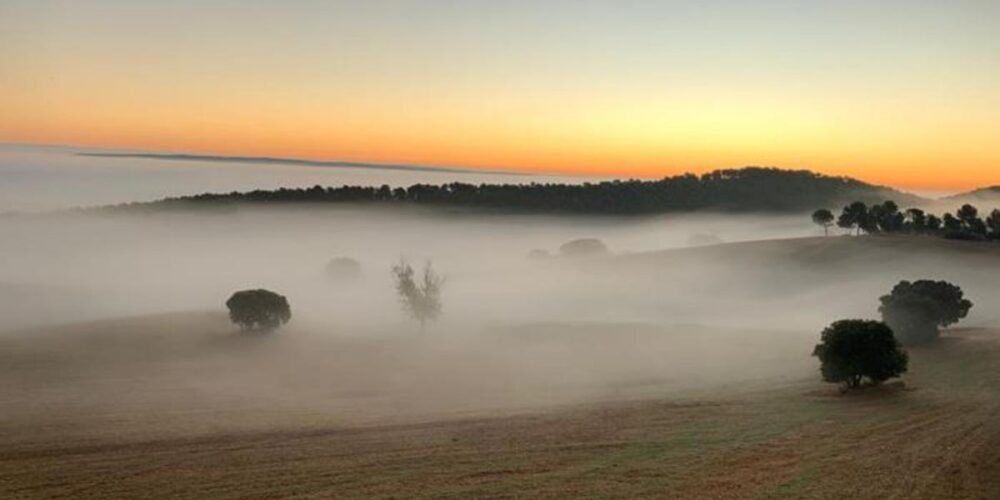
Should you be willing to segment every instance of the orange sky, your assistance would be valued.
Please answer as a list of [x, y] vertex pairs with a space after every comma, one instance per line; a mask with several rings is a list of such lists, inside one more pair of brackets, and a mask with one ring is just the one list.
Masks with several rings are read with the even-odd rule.
[[708, 8], [697, 2], [572, 2], [487, 4], [436, 2], [335, 2], [324, 5], [257, 2], [105, 2], [9, 2], [0, 8], [0, 142], [69, 144], [155, 150], [501, 168], [537, 171], [651, 177], [723, 167], [758, 165], [804, 168], [912, 189], [960, 190], [1000, 182], [1000, 9], [988, 2], [847, 2], [833, 7], [766, 1], [752, 10], [730, 1]]

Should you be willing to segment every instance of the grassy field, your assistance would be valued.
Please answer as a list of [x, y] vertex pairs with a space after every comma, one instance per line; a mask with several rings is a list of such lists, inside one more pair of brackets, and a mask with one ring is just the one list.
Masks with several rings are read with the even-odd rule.
[[[636, 381], [648, 395], [620, 400], [595, 397], [584, 403], [540, 402], [503, 412], [480, 408], [394, 416], [391, 409], [367, 419], [338, 420], [330, 408], [275, 403], [270, 408], [251, 396], [242, 402], [230, 392], [226, 404], [213, 397], [193, 398], [175, 385], [154, 384], [152, 376], [136, 381], [129, 367], [137, 362], [173, 377], [169, 353], [187, 353], [186, 344], [227, 346], [225, 335], [184, 340], [161, 336], [154, 356], [121, 361], [130, 348], [115, 337], [115, 328], [135, 328], [134, 320], [90, 325], [110, 336], [101, 338], [81, 334], [71, 340], [66, 354], [94, 342], [105, 346], [103, 359], [53, 358], [38, 339], [27, 347], [5, 338], [3, 444], [0, 450], [0, 498], [165, 498], [492, 497], [846, 498], [1000, 498], [1000, 332], [978, 329], [952, 331], [939, 345], [912, 350], [911, 372], [903, 385], [892, 385], [845, 396], [818, 380], [814, 365], [794, 367], [792, 377], [760, 377], [737, 383], [678, 388], [663, 382]], [[199, 363], [233, 368], [215, 355], [194, 362], [185, 355], [184, 365], [207, 378], [218, 372], [199, 372]], [[42, 387], [61, 386], [62, 395], [42, 395]], [[177, 324], [208, 321], [197, 316], [173, 320]], [[53, 332], [54, 338], [65, 339], [66, 332]], [[73, 392], [87, 395], [74, 401]]]

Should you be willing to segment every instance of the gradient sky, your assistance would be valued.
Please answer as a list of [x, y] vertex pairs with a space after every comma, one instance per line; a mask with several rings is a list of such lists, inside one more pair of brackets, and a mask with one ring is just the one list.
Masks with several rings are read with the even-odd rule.
[[1000, 1], [938, 1], [906, 0], [697, 1], [577, 0], [512, 1], [189, 1], [94, 0], [90, 1], [0, 0], [0, 142], [69, 144], [176, 151], [465, 166], [648, 177], [731, 166], [758, 165], [805, 168], [913, 189], [955, 190], [1000, 182]]

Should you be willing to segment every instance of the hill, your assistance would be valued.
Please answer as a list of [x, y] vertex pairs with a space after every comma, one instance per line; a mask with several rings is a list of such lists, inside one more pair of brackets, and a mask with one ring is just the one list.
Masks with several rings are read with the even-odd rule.
[[993, 207], [1000, 206], [1000, 186], [990, 186], [951, 196], [943, 199], [942, 201], [958, 203], [982, 204]]
[[151, 203], [131, 204], [114, 207], [137, 209], [192, 208], [240, 203], [351, 203], [408, 204], [438, 207], [465, 207], [530, 212], [581, 214], [646, 214], [706, 210], [770, 212], [806, 212], [822, 206], [836, 208], [853, 201], [872, 203], [892, 199], [903, 205], [921, 204], [927, 200], [888, 188], [845, 177], [831, 177], [804, 170], [784, 170], [773, 168], [749, 167], [741, 169], [718, 170], [700, 176], [685, 174], [653, 181], [621, 180], [580, 184], [474, 184], [456, 183], [441, 185], [416, 184], [406, 188], [388, 186], [370, 187], [351, 186], [302, 188], [200, 195], [167, 199]]

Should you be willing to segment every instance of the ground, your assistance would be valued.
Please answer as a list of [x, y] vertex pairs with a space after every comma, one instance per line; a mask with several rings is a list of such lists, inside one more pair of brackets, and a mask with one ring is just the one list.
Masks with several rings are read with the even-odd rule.
[[[94, 410], [95, 401], [82, 401], [58, 419], [45, 419], [46, 404], [58, 407], [57, 399], [23, 408], [33, 398], [27, 378], [79, 376], [84, 372], [65, 359], [60, 370], [45, 366], [36, 350], [6, 350], [4, 400], [19, 406], [6, 413], [0, 461], [0, 498], [135, 498], [152, 496], [180, 498], [394, 498], [544, 497], [789, 498], [1000, 498], [1000, 332], [986, 329], [950, 330], [938, 345], [911, 349], [911, 370], [903, 381], [846, 395], [819, 381], [814, 368], [788, 376], [683, 391], [665, 390], [660, 396], [535, 407], [507, 412], [476, 411], [431, 417], [385, 418], [350, 422], [310, 421], [309, 412], [281, 424], [255, 427], [208, 404], [215, 427], [201, 425], [195, 408], [179, 405], [175, 414], [161, 404], [172, 396], [151, 394], [118, 413]], [[119, 388], [114, 368], [90, 372], [88, 385], [66, 389], [94, 389], [108, 384]], [[155, 425], [157, 419], [190, 423], [190, 431]], [[228, 414], [242, 424], [229, 428], [222, 421]], [[100, 423], [104, 432], [86, 430]]]

